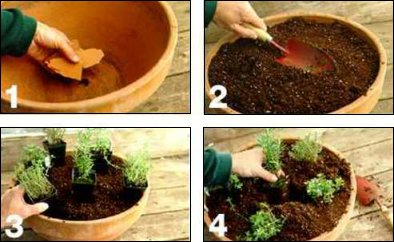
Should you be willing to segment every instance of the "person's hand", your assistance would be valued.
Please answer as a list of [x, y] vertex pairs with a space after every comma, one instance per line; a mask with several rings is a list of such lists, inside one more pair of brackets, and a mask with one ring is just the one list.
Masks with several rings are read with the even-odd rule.
[[245, 28], [243, 24], [247, 23], [259, 28], [266, 30], [267, 28], [264, 22], [256, 13], [248, 1], [217, 1], [217, 7], [214, 18], [214, 22], [219, 26], [223, 28], [227, 29], [236, 33], [242, 37], [255, 39], [259, 36], [252, 30]]
[[37, 29], [35, 35], [27, 53], [30, 56], [34, 59], [43, 64], [45, 64], [46, 59], [54, 53], [59, 52], [66, 58], [70, 61], [74, 63], [79, 63], [80, 59], [71, 46], [70, 41], [65, 34], [58, 30], [54, 28], [48, 26], [42, 23], [38, 22], [37, 25]]
[[[265, 158], [262, 148], [256, 148], [237, 153], [232, 154], [232, 171], [237, 174], [243, 177], [259, 177], [270, 182], [275, 182], [279, 179], [276, 175], [271, 173], [263, 168], [262, 164]], [[283, 171], [280, 170], [277, 175], [280, 176], [284, 175]]]
[[23, 198], [24, 194], [24, 189], [18, 186], [8, 190], [2, 195], [1, 200], [1, 229], [6, 225], [5, 222], [7, 216], [15, 214], [15, 215], [19, 215], [22, 219], [24, 219], [33, 215], [39, 214], [43, 212], [49, 208], [48, 204], [43, 202], [32, 205], [26, 203]]

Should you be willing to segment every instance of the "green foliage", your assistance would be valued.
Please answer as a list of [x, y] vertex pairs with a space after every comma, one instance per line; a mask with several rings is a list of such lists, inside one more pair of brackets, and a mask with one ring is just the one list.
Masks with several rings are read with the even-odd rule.
[[78, 177], [74, 177], [74, 182], [79, 183], [91, 183], [93, 182], [90, 177], [91, 172], [94, 165], [93, 160], [91, 156], [91, 146], [90, 142], [91, 142], [92, 133], [90, 129], [78, 132], [77, 138], [77, 142], [75, 146], [75, 150], [73, 154], [74, 166], [78, 173]]
[[308, 135], [303, 139], [296, 142], [292, 147], [292, 149], [290, 153], [289, 153], [291, 157], [299, 161], [305, 161], [316, 162], [318, 158], [318, 156], [322, 149], [321, 145], [317, 143], [317, 136], [311, 137], [311, 135]]
[[231, 188], [234, 189], [241, 190], [243, 186], [243, 184], [240, 180], [235, 174], [231, 174], [230, 176], [229, 183]]
[[235, 205], [231, 197], [228, 197], [226, 200], [226, 201], [230, 206], [230, 208], [233, 212], [235, 209]]
[[28, 196], [32, 199], [47, 198], [54, 194], [55, 190], [53, 186], [44, 174], [41, 168], [37, 166], [32, 166], [20, 172], [19, 177], [18, 175], [18, 180], [23, 188], [24, 188]]
[[150, 156], [146, 149], [143, 149], [139, 151], [132, 155], [128, 155], [125, 161], [124, 160], [123, 172], [124, 176], [125, 176], [128, 183], [138, 187], [138, 186], [143, 187], [147, 185], [147, 177], [151, 167], [149, 160], [150, 160]]
[[339, 177], [334, 180], [330, 180], [325, 178], [326, 177], [322, 174], [318, 174], [317, 177], [312, 179], [306, 183], [307, 187], [307, 193], [313, 200], [321, 199], [326, 203], [331, 203], [334, 196], [334, 193], [340, 190], [344, 185], [344, 181], [343, 179]]
[[280, 232], [284, 224], [285, 220], [284, 218], [277, 218], [272, 212], [269, 207], [265, 203], [261, 203], [260, 206], [262, 210], [251, 216], [249, 220], [251, 224], [251, 228], [246, 234], [245, 240], [249, 241], [266, 241]]
[[264, 132], [257, 137], [257, 142], [262, 148], [264, 152], [266, 158], [265, 167], [268, 171], [275, 173], [281, 169], [281, 154], [283, 150], [283, 147], [280, 138], [274, 136], [271, 129], [266, 129]]
[[[42, 148], [38, 146], [34, 145], [27, 145], [23, 150], [22, 159], [19, 161], [26, 165], [38, 166], [43, 168], [45, 163], [45, 158], [49, 156], [49, 154]], [[30, 163], [31, 161], [31, 164], [27, 164]]]
[[93, 132], [93, 140], [92, 149], [99, 152], [102, 152], [102, 154], [106, 155], [107, 152], [111, 150], [111, 138], [110, 131], [107, 129], [100, 128], [98, 129], [94, 129]]
[[46, 138], [49, 144], [52, 145], [61, 143], [62, 141], [66, 130], [63, 128], [44, 128], [43, 130], [46, 134]]

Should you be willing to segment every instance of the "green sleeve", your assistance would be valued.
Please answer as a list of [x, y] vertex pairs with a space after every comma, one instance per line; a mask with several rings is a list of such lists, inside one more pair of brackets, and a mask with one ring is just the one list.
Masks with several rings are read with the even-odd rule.
[[23, 15], [21, 11], [17, 9], [10, 9], [6, 10], [1, 10], [1, 55], [5, 55], [20, 56], [24, 55], [27, 51], [31, 43], [37, 28], [37, 22], [32, 18]]
[[204, 22], [205, 27], [207, 27], [214, 17], [216, 10], [217, 5], [217, 1], [205, 1]]
[[221, 153], [216, 151], [212, 149], [208, 149], [204, 151], [204, 186], [225, 185], [228, 181], [231, 174], [232, 164], [231, 153]]

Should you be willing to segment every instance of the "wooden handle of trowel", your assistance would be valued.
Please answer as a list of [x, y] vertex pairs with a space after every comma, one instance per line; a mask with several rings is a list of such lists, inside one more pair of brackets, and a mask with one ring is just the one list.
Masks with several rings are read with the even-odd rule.
[[383, 216], [389, 224], [391, 227], [392, 230], [393, 228], [393, 218], [388, 209], [381, 201], [378, 200], [380, 199], [377, 199], [375, 200], [380, 209]]
[[269, 33], [264, 30], [260, 28], [258, 28], [250, 24], [246, 23], [242, 25], [244, 26], [244, 27], [253, 31], [258, 35], [258, 39], [262, 40], [263, 41], [270, 42], [274, 39], [273, 38]]

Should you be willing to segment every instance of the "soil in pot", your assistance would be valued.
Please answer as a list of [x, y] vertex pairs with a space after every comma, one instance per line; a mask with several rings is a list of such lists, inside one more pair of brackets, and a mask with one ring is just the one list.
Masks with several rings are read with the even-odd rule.
[[227, 88], [227, 96], [223, 101], [231, 108], [241, 113], [260, 114], [300, 114], [329, 113], [349, 104], [366, 93], [376, 78], [379, 68], [379, 56], [376, 50], [372, 48], [370, 44], [351, 29], [338, 22], [328, 23], [319, 23], [301, 18], [294, 18], [274, 26], [267, 30], [280, 45], [285, 46], [288, 40], [294, 38], [324, 51], [336, 61], [336, 70], [315, 74], [305, 69], [299, 69], [283, 65], [277, 62], [277, 58], [283, 56], [281, 52], [269, 44], [257, 40], [245, 39], [239, 39], [233, 43], [228, 43], [222, 46], [210, 64], [208, 72], [209, 80], [211, 86], [219, 84]]
[[[94, 187], [92, 195], [94, 199], [93, 203], [86, 202], [82, 202], [72, 194], [72, 181], [73, 157], [67, 154], [64, 166], [59, 166], [50, 168], [48, 174], [48, 178], [57, 191], [57, 196], [54, 198], [48, 201], [49, 209], [42, 214], [51, 217], [68, 220], [91, 220], [104, 218], [118, 214], [125, 211], [138, 203], [142, 196], [142, 193], [130, 194], [130, 197], [125, 198], [123, 195], [123, 174], [121, 170], [114, 167], [110, 166], [107, 174], [97, 174], [96, 186]], [[122, 160], [116, 156], [112, 156], [111, 163], [118, 166], [121, 166]]]
[[[304, 162], [297, 161], [290, 157], [289, 151], [294, 141], [286, 141], [282, 161], [282, 168], [287, 176], [287, 187], [284, 191], [288, 194], [285, 196], [275, 187], [261, 179], [253, 178], [240, 178], [243, 185], [241, 190], [218, 189], [211, 191], [206, 200], [206, 204], [209, 210], [209, 215], [212, 220], [219, 214], [225, 214], [225, 225], [229, 229], [225, 236], [233, 240], [242, 239], [250, 228], [249, 217], [260, 211], [259, 203], [264, 202], [269, 204], [275, 216], [279, 217], [284, 216], [286, 220], [280, 233], [269, 239], [273, 241], [306, 241], [318, 236], [325, 232], [331, 231], [337, 224], [342, 215], [345, 213], [351, 195], [350, 167], [346, 162], [327, 149], [323, 148], [320, 157], [316, 163]], [[343, 179], [345, 183], [343, 188], [334, 195], [331, 203], [326, 203], [312, 200], [306, 193], [306, 182], [315, 177], [321, 172], [329, 179], [333, 179], [339, 176]]]
[[66, 153], [66, 143], [63, 141], [60, 142], [62, 143], [51, 145], [47, 142], [49, 141], [44, 141], [43, 144], [44, 148], [47, 150], [51, 157], [52, 164], [56, 166], [60, 166], [64, 165]]

